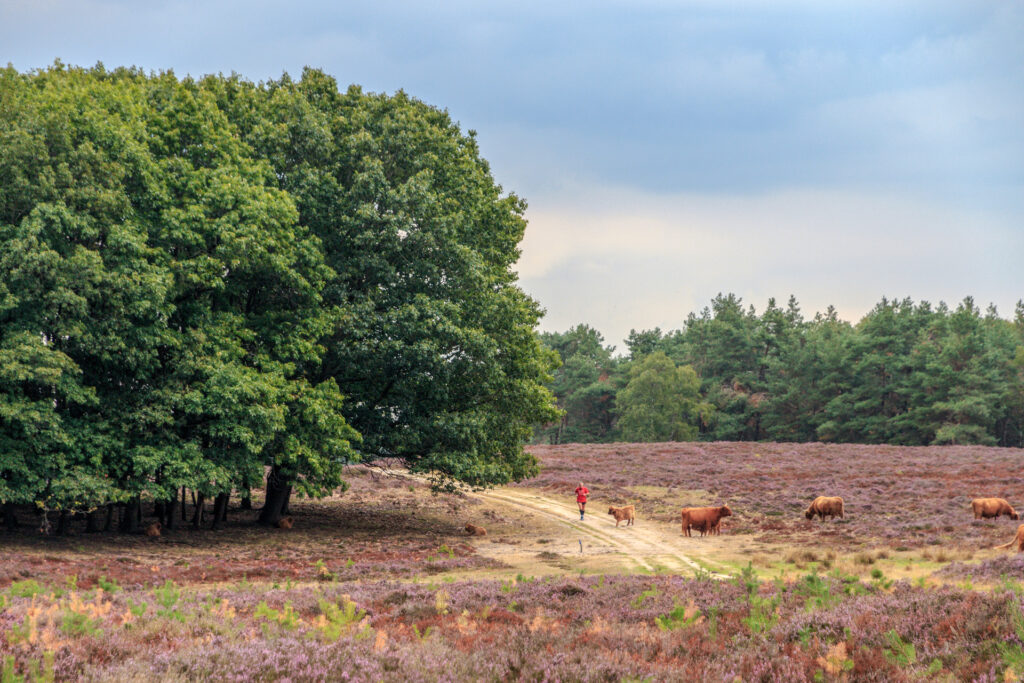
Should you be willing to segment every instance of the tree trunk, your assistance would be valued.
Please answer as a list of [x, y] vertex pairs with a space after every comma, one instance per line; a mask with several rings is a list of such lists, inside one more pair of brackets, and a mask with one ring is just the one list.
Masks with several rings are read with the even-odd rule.
[[230, 493], [219, 493], [215, 499], [211, 525], [211, 530], [217, 530], [221, 529], [226, 518], [226, 514]]
[[186, 493], [186, 487], [182, 485], [181, 496], [181, 521], [185, 522], [187, 518], [186, 511], [187, 506]]
[[86, 533], [97, 533], [103, 530], [102, 521], [102, 517], [105, 512], [108, 512], [103, 508], [98, 508], [87, 514], [86, 521]]
[[290, 491], [290, 483], [278, 467], [274, 466], [267, 478], [265, 502], [258, 519], [259, 523], [266, 525], [275, 525], [283, 517], [288, 495]]
[[252, 510], [251, 487], [247, 486], [240, 490], [240, 494], [241, 498], [240, 507], [241, 510]]
[[11, 503], [5, 503], [3, 506], [3, 510], [4, 522], [6, 529], [13, 531], [13, 530], [17, 529], [19, 523], [17, 518], [14, 505]]
[[114, 515], [115, 508], [113, 504], [108, 504], [106, 507], [106, 519], [104, 524], [103, 531], [107, 532], [111, 531], [113, 527], [113, 523]]
[[202, 523], [204, 515], [205, 498], [204, 494], [200, 493], [196, 496], [195, 508], [192, 521], [192, 529], [198, 529]]
[[67, 531], [70, 514], [65, 510], [61, 510], [58, 518], [58, 522], [56, 530], [56, 535], [61, 536], [65, 535]]
[[285, 493], [283, 506], [281, 512], [282, 516], [290, 515], [290, 497], [292, 493], [292, 486], [293, 485], [289, 484]]
[[177, 520], [178, 516], [177, 505], [178, 504], [177, 493], [175, 493], [166, 503], [164, 507], [165, 515], [164, 527], [169, 531], [175, 530], [177, 526]]
[[138, 497], [123, 505], [122, 512], [122, 517], [120, 527], [120, 531], [124, 533], [136, 533], [139, 531], [140, 521], [139, 517], [141, 505], [140, 499]]
[[165, 514], [166, 508], [164, 501], [155, 501], [153, 509], [153, 516], [156, 517], [162, 526], [166, 526]]

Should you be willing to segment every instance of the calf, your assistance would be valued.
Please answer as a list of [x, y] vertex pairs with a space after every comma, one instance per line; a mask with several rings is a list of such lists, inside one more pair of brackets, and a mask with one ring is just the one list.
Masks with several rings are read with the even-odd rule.
[[628, 526], [633, 525], [635, 517], [635, 505], [628, 505], [621, 507], [610, 507], [607, 514], [614, 516], [616, 523], [616, 527], [618, 527], [621, 521], [626, 521]]

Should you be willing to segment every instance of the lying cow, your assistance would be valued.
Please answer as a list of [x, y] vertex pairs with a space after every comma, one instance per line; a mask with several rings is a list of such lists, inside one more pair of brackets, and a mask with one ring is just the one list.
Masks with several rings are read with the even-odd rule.
[[1009, 547], [1017, 543], [1018, 552], [1024, 552], [1024, 524], [1018, 526], [1014, 539], [1008, 543], [994, 547], [994, 549], [1000, 549]]
[[975, 519], [980, 519], [997, 518], [1003, 514], [1007, 515], [1010, 519], [1019, 520], [1019, 515], [1009, 503], [1005, 499], [999, 498], [978, 498], [971, 501], [971, 505]]
[[806, 519], [811, 520], [818, 514], [823, 522], [826, 516], [844, 518], [844, 500], [840, 497], [834, 497], [820, 496], [815, 498], [805, 512]]
[[469, 535], [480, 536], [487, 536], [486, 528], [470, 523], [466, 523], [465, 530]]
[[691, 528], [699, 529], [701, 535], [718, 533], [722, 517], [732, 516], [732, 510], [726, 505], [716, 507], [684, 508], [681, 512], [682, 533], [689, 537]]
[[628, 506], [618, 507], [611, 506], [608, 511], [608, 514], [613, 516], [616, 521], [616, 527], [618, 527], [621, 521], [626, 521], [628, 526], [633, 525], [635, 517], [635, 505], [626, 505]]

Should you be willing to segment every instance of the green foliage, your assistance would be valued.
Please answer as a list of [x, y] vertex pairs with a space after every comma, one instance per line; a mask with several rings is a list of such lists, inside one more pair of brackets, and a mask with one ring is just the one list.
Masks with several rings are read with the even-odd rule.
[[41, 662], [35, 659], [29, 659], [25, 660], [26, 675], [17, 674], [16, 661], [13, 655], [5, 655], [0, 666], [0, 683], [51, 683], [55, 680], [54, 663], [56, 654], [52, 651], [45, 651]]
[[665, 615], [655, 617], [655, 624], [663, 631], [671, 631], [687, 627], [692, 625], [702, 618], [701, 611], [692, 604], [685, 606], [675, 602], [672, 610]]
[[108, 579], [104, 576], [100, 575], [97, 580], [97, 585], [105, 591], [109, 593], [115, 593], [122, 589], [115, 579]]
[[[261, 601], [254, 612], [255, 617], [279, 624], [286, 629], [292, 630], [298, 626], [299, 620], [299, 616], [292, 605], [287, 601], [281, 610], [277, 610], [269, 607], [265, 601]], [[332, 616], [340, 620], [344, 620], [345, 616], [345, 612], [344, 608], [339, 608], [340, 612], [332, 612]], [[321, 608], [322, 612], [324, 608], [322, 604]]]
[[[604, 361], [601, 388], [619, 387], [614, 403], [619, 422], [582, 439], [566, 425], [563, 436], [578, 440], [673, 438], [669, 429], [637, 428], [638, 417], [625, 418], [622, 390], [646, 360], [662, 352], [678, 366], [691, 366], [700, 380], [698, 416], [690, 422], [705, 440], [830, 441], [911, 445], [970, 444], [1024, 446], [1024, 300], [1018, 304], [1013, 321], [1000, 318], [993, 307], [982, 313], [968, 297], [952, 310], [944, 304], [884, 299], [855, 326], [839, 320], [834, 307], [805, 321], [794, 297], [782, 308], [772, 298], [760, 314], [733, 294], [719, 295], [699, 314], [690, 314], [679, 331], [633, 330], [627, 340], [629, 361]], [[566, 411], [589, 394], [593, 372], [586, 376], [580, 366], [580, 382], [551, 384]], [[665, 402], [660, 392], [651, 389], [631, 407], [650, 424], [670, 425], [668, 418], [653, 419]], [[547, 344], [560, 350], [583, 329], [591, 339], [601, 335], [584, 325], [561, 335], [544, 335]], [[560, 370], [567, 377], [572, 368]]]
[[88, 615], [71, 611], [65, 611], [62, 616], [60, 630], [64, 633], [71, 636], [90, 636], [94, 637], [102, 634], [98, 621], [91, 619]]
[[563, 412], [558, 423], [541, 429], [541, 438], [556, 444], [566, 442], [591, 442], [607, 440], [612, 434], [616, 385], [609, 380], [617, 370], [617, 364], [611, 355], [615, 348], [604, 346], [604, 337], [590, 326], [580, 324], [564, 333], [543, 333], [540, 338], [545, 347], [558, 353], [561, 364], [553, 373], [553, 379], [549, 386]]
[[659, 592], [656, 586], [652, 585], [649, 589], [641, 592], [632, 602], [633, 607], [640, 608], [646, 600], [657, 596]]
[[822, 609], [826, 609], [837, 604], [842, 601], [843, 593], [833, 593], [830, 582], [815, 572], [810, 572], [796, 585], [796, 591], [806, 597], [805, 608], [808, 612]]
[[885, 634], [886, 641], [888, 646], [884, 651], [886, 658], [891, 662], [902, 667], [906, 667], [916, 663], [917, 659], [916, 649], [912, 643], [904, 641], [896, 630], [892, 629]]
[[342, 466], [365, 455], [402, 457], [417, 471], [434, 472], [438, 486], [455, 480], [477, 485], [506, 482], [536, 472], [536, 461], [522, 450], [532, 425], [558, 416], [545, 383], [557, 361], [533, 333], [542, 310], [515, 285], [514, 264], [525, 226], [523, 201], [496, 185], [472, 135], [463, 135], [447, 114], [408, 97], [339, 92], [333, 79], [318, 71], [261, 85], [219, 76], [196, 81], [131, 69], [69, 68], [59, 64], [28, 74], [0, 68], [0, 400], [0, 503], [38, 504], [45, 510], [87, 511], [147, 494], [167, 500], [183, 485], [212, 496], [258, 482], [268, 465], [301, 495], [324, 495], [341, 485]]
[[616, 403], [619, 414], [618, 427], [622, 438], [631, 441], [678, 441], [695, 439], [698, 431], [698, 417], [710, 413], [710, 407], [700, 401], [699, 392], [700, 383], [694, 370], [690, 366], [679, 367], [662, 352], [658, 351], [647, 356], [631, 368], [628, 384], [616, 394]]
[[180, 598], [181, 593], [180, 590], [172, 580], [168, 579], [162, 586], [153, 590], [154, 597], [161, 608], [157, 610], [156, 615], [171, 618], [180, 621], [184, 621], [184, 614], [175, 608]]
[[11, 584], [8, 589], [9, 594], [13, 597], [30, 598], [48, 591], [34, 579], [26, 579], [21, 581], [16, 581]]
[[781, 599], [780, 591], [769, 597], [760, 595], [760, 588], [761, 584], [751, 562], [732, 580], [737, 585], [743, 588], [746, 594], [749, 608], [748, 616], [741, 619], [742, 623], [754, 634], [763, 634], [772, 628], [779, 619], [778, 607]]
[[[355, 602], [343, 595], [340, 605], [322, 599], [318, 602], [321, 613], [324, 617], [324, 623], [320, 627], [321, 633], [329, 640], [337, 640], [343, 635], [349, 632], [362, 622], [366, 614], [365, 610], [359, 609]], [[278, 620], [280, 616], [277, 612], [273, 616], [269, 616], [272, 611], [268, 609], [263, 611], [273, 620]]]

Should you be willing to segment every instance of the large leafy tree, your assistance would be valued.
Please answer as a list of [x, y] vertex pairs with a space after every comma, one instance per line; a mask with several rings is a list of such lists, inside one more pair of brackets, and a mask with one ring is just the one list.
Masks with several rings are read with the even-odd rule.
[[680, 441], [696, 439], [698, 419], [706, 418], [712, 407], [701, 401], [699, 393], [700, 382], [693, 368], [689, 366], [678, 367], [664, 352], [655, 351], [636, 363], [630, 370], [628, 384], [617, 393], [617, 408], [619, 412], [618, 428], [622, 438], [629, 441]]
[[87, 72], [59, 67], [27, 76], [8, 68], [0, 72], [0, 344], [0, 368], [0, 501], [33, 502], [45, 509], [87, 509], [99, 503], [120, 500], [131, 490], [135, 445], [130, 436], [136, 416], [146, 411], [145, 388], [160, 366], [160, 349], [169, 342], [166, 325], [171, 274], [156, 258], [134, 206], [154, 168], [145, 146], [146, 130], [139, 116], [139, 90], [116, 84], [101, 71]]
[[434, 473], [439, 483], [493, 484], [529, 475], [537, 464], [522, 448], [534, 423], [556, 418], [552, 397], [542, 384], [558, 361], [533, 332], [542, 310], [517, 287], [513, 266], [525, 225], [525, 202], [496, 185], [471, 133], [465, 136], [445, 113], [399, 93], [393, 97], [338, 91], [335, 80], [318, 71], [257, 86], [237, 78], [178, 79], [172, 74], [56, 66], [36, 73], [0, 72], [0, 357], [0, 503], [35, 502], [64, 511], [149, 496], [172, 507], [182, 485], [217, 499], [214, 522], [221, 520], [229, 492], [252, 485], [272, 466], [265, 522], [279, 517], [293, 488], [315, 496], [341, 485], [341, 466], [364, 455], [403, 457], [415, 471]]
[[[337, 410], [342, 399], [335, 381], [311, 383], [299, 368], [322, 357], [320, 338], [330, 326], [319, 305], [328, 274], [318, 239], [299, 223], [293, 200], [277, 187], [273, 170], [240, 140], [210, 94], [169, 74], [148, 76], [132, 70], [71, 69], [60, 66], [23, 76], [7, 68], [0, 77], [3, 194], [0, 206], [3, 269], [0, 344], [6, 356], [0, 424], [3, 502], [33, 502], [56, 509], [88, 509], [102, 503], [138, 499], [141, 494], [172, 502], [180, 485], [217, 498], [216, 524], [232, 488], [259, 480], [271, 446], [290, 455], [303, 487], [321, 493], [338, 485], [341, 466], [357, 456], [348, 443], [356, 436]], [[138, 515], [126, 514], [127, 529]]]
[[597, 442], [607, 440], [612, 432], [614, 421], [614, 398], [617, 386], [613, 378], [617, 373], [617, 364], [612, 356], [615, 347], [605, 346], [603, 337], [595, 328], [581, 324], [563, 333], [545, 333], [540, 336], [544, 345], [558, 353], [562, 365], [554, 372], [550, 387], [562, 411], [561, 419], [555, 424], [541, 426], [540, 436], [551, 443], [576, 442]]
[[535, 460], [521, 449], [534, 423], [551, 421], [558, 415], [544, 383], [558, 360], [541, 346], [533, 331], [542, 310], [516, 286], [515, 263], [523, 231], [525, 202], [496, 185], [471, 133], [464, 135], [446, 113], [400, 93], [392, 96], [366, 94], [354, 87], [341, 94], [333, 77], [308, 68], [299, 82], [286, 78], [258, 87], [237, 79], [208, 79], [203, 83], [255, 151], [272, 165], [280, 187], [296, 200], [300, 222], [320, 238], [331, 274], [324, 292], [324, 305], [332, 314], [331, 327], [320, 341], [327, 351], [320, 362], [308, 363], [303, 370], [313, 383], [334, 380], [346, 397], [343, 409], [348, 422], [363, 435], [362, 452], [370, 456], [399, 456], [415, 471], [432, 473], [440, 485], [459, 481], [482, 486], [521, 478], [536, 471]]

